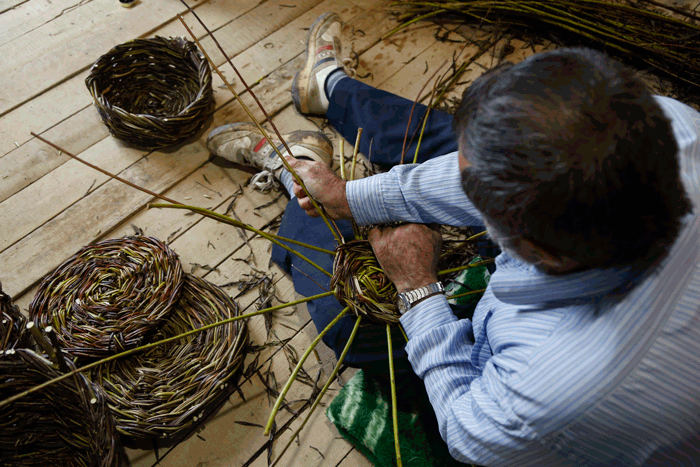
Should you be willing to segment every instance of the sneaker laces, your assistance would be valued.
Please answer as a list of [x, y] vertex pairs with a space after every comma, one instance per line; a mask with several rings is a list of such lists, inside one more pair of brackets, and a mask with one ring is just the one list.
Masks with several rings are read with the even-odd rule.
[[266, 193], [274, 189], [275, 191], [279, 190], [281, 185], [274, 173], [282, 166], [282, 162], [278, 157], [270, 161], [265, 164], [261, 172], [254, 175], [250, 180], [250, 185], [255, 189], [263, 193]]
[[343, 58], [340, 63], [343, 70], [350, 78], [356, 78], [357, 74], [356, 68], [357, 64], [353, 59], [349, 58]]

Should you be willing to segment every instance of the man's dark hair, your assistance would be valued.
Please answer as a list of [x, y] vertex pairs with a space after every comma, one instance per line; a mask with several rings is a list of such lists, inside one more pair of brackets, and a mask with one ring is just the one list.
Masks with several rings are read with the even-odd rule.
[[461, 153], [471, 164], [462, 173], [464, 191], [500, 235], [527, 240], [550, 254], [575, 260], [584, 269], [631, 265], [642, 271], [661, 258], [679, 233], [681, 217], [691, 209], [680, 180], [676, 145], [669, 122], [647, 88], [635, 75], [634, 71], [598, 52], [587, 49], [561, 49], [533, 56], [515, 65], [505, 64], [483, 75], [469, 87], [455, 116], [455, 126]]

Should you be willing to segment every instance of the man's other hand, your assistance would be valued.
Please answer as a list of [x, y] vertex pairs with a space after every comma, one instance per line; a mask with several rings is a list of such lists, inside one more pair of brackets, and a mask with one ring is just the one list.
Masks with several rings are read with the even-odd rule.
[[[352, 213], [349, 207], [345, 191], [346, 182], [334, 174], [330, 168], [323, 163], [286, 157], [287, 162], [303, 181], [306, 188], [316, 202], [322, 205], [329, 216], [334, 219], [352, 219]], [[320, 215], [299, 183], [294, 179], [293, 191], [301, 208], [311, 217], [317, 217]]]
[[394, 228], [373, 228], [370, 232], [368, 238], [380, 265], [399, 292], [404, 292], [422, 287], [437, 282], [437, 265], [442, 243], [442, 238], [436, 226], [430, 226], [422, 224], [407, 224]]

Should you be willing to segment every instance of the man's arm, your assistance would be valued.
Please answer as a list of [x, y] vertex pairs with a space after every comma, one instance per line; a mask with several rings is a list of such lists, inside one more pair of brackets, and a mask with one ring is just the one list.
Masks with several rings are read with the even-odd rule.
[[[472, 462], [482, 465], [506, 465], [513, 460], [527, 464], [531, 458], [535, 465], [556, 464], [547, 457], [556, 455], [547, 452], [533, 430], [515, 412], [513, 404], [519, 398], [510, 389], [507, 382], [514, 369], [524, 364], [524, 359], [536, 339], [520, 339], [520, 335], [488, 362], [481, 361], [484, 353], [491, 357], [485, 332], [486, 323], [475, 338], [471, 320], [458, 320], [452, 312], [444, 295], [438, 295], [422, 300], [400, 318], [409, 340], [406, 350], [414, 370], [423, 380], [438, 421], [441, 435], [447, 444], [452, 456], [461, 462]], [[378, 260], [384, 271], [401, 292], [422, 287], [437, 280], [436, 257], [439, 250], [439, 234], [426, 225], [407, 224], [396, 228], [372, 229], [369, 238]], [[491, 300], [495, 300], [492, 294], [487, 293]]]
[[[320, 164], [288, 159], [316, 201], [324, 205], [331, 217], [348, 219], [353, 218], [360, 225], [378, 224], [396, 221], [420, 223], [436, 223], [460, 226], [483, 226], [481, 215], [462, 190], [457, 152], [447, 155], [432, 159], [422, 164], [397, 165], [388, 172], [355, 181], [345, 182], [334, 176], [331, 171]], [[298, 197], [300, 206], [313, 216], [318, 215], [299, 185], [295, 185], [294, 194]]]

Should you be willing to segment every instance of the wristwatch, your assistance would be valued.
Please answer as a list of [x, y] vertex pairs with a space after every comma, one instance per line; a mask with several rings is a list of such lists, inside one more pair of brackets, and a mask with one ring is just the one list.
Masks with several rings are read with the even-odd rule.
[[415, 303], [423, 299], [440, 293], [444, 294], [445, 292], [444, 288], [441, 282], [436, 282], [423, 287], [406, 292], [398, 293], [398, 308], [401, 315], [405, 314], [409, 310], [410, 310]]

